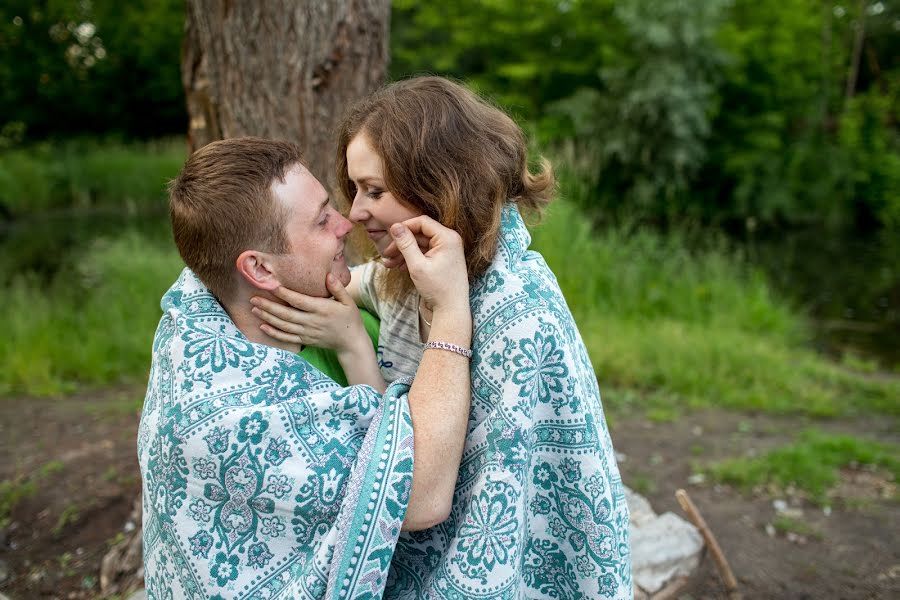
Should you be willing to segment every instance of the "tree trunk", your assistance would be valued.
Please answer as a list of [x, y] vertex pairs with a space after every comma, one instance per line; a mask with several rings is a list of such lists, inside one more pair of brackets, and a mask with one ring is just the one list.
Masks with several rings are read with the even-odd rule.
[[189, 151], [219, 139], [248, 135], [295, 141], [303, 148], [307, 167], [327, 186], [332, 180], [336, 126], [348, 106], [384, 83], [388, 62], [389, 0], [267, 0], [263, 2], [236, 0], [188, 0], [186, 29], [182, 58], [182, 75], [189, 115]]
[[[389, 0], [187, 0], [187, 15], [181, 69], [190, 120], [188, 136], [190, 152], [215, 140], [247, 135], [294, 141], [303, 147], [306, 167], [328, 187], [332, 183], [336, 128], [347, 106], [384, 84], [388, 65]], [[112, 547], [103, 560], [101, 581], [106, 592], [129, 590], [142, 581], [141, 542], [142, 530], [140, 525]]]
[[860, 64], [862, 49], [865, 37], [865, 22], [866, 12], [868, 4], [865, 0], [860, 0], [859, 5], [859, 14], [855, 26], [855, 32], [850, 67], [845, 94], [847, 100], [853, 97], [856, 87]]

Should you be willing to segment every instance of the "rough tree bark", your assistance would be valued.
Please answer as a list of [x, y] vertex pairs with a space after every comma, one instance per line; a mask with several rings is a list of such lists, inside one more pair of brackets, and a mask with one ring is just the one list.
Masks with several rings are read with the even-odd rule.
[[[218, 139], [248, 135], [291, 140], [303, 147], [306, 166], [327, 186], [333, 178], [335, 129], [347, 106], [385, 83], [388, 62], [389, 0], [188, 0], [186, 26], [181, 68], [189, 115], [189, 152]], [[135, 528], [106, 554], [101, 571], [101, 589], [105, 594], [124, 593], [139, 585], [143, 578], [141, 556], [141, 527]], [[133, 516], [133, 522], [140, 524], [140, 498], [136, 502], [137, 517]]]
[[290, 140], [299, 143], [304, 151], [309, 169], [324, 182], [331, 180], [335, 129], [347, 106], [384, 83], [389, 55], [389, 0], [267, 0], [263, 2], [235, 0], [188, 0], [181, 74], [190, 118], [189, 143], [191, 151], [218, 139], [248, 135]]

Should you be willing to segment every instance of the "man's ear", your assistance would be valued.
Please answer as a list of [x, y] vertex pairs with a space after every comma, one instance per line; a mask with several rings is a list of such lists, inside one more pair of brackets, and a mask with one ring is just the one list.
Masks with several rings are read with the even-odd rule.
[[236, 267], [240, 275], [253, 287], [262, 290], [273, 291], [281, 285], [275, 274], [272, 267], [271, 255], [261, 252], [253, 250], [248, 250], [241, 253], [238, 257], [236, 263]]

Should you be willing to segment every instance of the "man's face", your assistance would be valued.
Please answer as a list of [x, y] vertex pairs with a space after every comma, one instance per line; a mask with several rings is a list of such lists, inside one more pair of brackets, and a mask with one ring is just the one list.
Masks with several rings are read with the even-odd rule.
[[272, 185], [273, 195], [285, 210], [284, 230], [288, 246], [286, 254], [274, 256], [273, 270], [280, 284], [294, 291], [313, 296], [326, 297], [330, 295], [326, 287], [326, 275], [331, 272], [345, 287], [350, 282], [350, 273], [343, 255], [345, 237], [352, 227], [351, 223], [332, 207], [325, 189], [303, 166], [296, 165], [287, 172], [283, 183], [276, 180]]

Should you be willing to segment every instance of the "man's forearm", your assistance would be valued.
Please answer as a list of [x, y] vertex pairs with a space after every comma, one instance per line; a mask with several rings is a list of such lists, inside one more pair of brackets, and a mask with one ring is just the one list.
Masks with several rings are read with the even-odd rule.
[[[449, 514], [466, 435], [471, 398], [470, 361], [464, 356], [445, 350], [430, 349], [425, 351], [409, 394], [409, 401], [414, 433], [414, 470], [409, 505], [403, 528], [407, 530], [425, 529], [445, 520]], [[471, 345], [472, 325], [468, 306], [454, 308], [435, 309], [428, 340], [449, 342], [467, 348]]]

